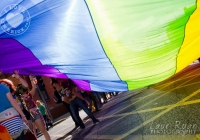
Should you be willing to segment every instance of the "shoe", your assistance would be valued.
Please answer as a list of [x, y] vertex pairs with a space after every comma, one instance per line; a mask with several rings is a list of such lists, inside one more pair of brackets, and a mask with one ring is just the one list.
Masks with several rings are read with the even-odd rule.
[[72, 129], [74, 130], [78, 128], [79, 127], [81, 126], [75, 125], [76, 126]]
[[80, 128], [82, 127], [78, 128], [79, 131], [80, 129], [80, 131], [86, 128]]
[[51, 128], [52, 126], [53, 128], [53, 124], [52, 123], [49, 124]]
[[77, 133], [80, 132], [86, 128], [82, 128], [79, 126], [76, 130], [75, 129], [73, 133]]
[[53, 125], [52, 123], [48, 123], [48, 126], [50, 126], [50, 128], [54, 126]]
[[99, 120], [95, 120], [97, 121], [94, 122], [92, 123], [96, 125], [100, 123], [100, 121]]

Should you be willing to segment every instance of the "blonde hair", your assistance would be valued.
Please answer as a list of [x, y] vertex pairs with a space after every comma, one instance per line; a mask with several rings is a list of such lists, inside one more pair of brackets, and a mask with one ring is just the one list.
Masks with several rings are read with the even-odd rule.
[[37, 100], [36, 103], [40, 103], [38, 104], [43, 105], [43, 103], [39, 100]]

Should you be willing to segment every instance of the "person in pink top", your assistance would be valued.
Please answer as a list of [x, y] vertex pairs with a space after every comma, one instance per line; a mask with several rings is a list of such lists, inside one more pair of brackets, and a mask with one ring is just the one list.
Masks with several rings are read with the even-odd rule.
[[24, 87], [20, 84], [18, 85], [16, 90], [16, 94], [21, 97], [21, 100], [24, 105], [26, 109], [26, 110], [30, 112], [32, 121], [35, 125], [41, 132], [44, 136], [46, 140], [51, 140], [49, 133], [47, 132], [43, 118], [40, 112], [37, 107], [36, 103], [33, 98], [33, 97], [36, 92], [36, 88], [35, 81], [33, 76], [29, 76], [32, 86], [32, 88], [30, 92], [28, 92], [28, 89]]

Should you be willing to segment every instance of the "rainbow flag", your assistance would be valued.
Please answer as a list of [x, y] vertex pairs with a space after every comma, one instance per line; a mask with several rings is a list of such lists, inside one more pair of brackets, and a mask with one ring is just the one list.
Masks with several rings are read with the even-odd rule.
[[189, 65], [200, 56], [200, 25], [200, 0], [159, 0], [144, 1], [118, 0], [25, 0], [16, 0], [14, 5], [12, 1], [2, 1], [0, 5], [0, 50], [1, 59], [0, 68], [4, 73], [12, 73], [15, 69], [19, 70], [21, 74], [29, 75], [29, 74], [59, 78], [72, 78], [82, 89], [97, 91], [126, 91], [140, 88], [160, 82], [174, 75]]

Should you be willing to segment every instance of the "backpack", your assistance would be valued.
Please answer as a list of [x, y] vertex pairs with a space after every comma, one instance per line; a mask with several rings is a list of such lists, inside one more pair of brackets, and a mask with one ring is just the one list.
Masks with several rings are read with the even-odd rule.
[[54, 94], [53, 98], [55, 103], [57, 103], [57, 104], [62, 102], [61, 96], [59, 94], [57, 90], [54, 90]]

